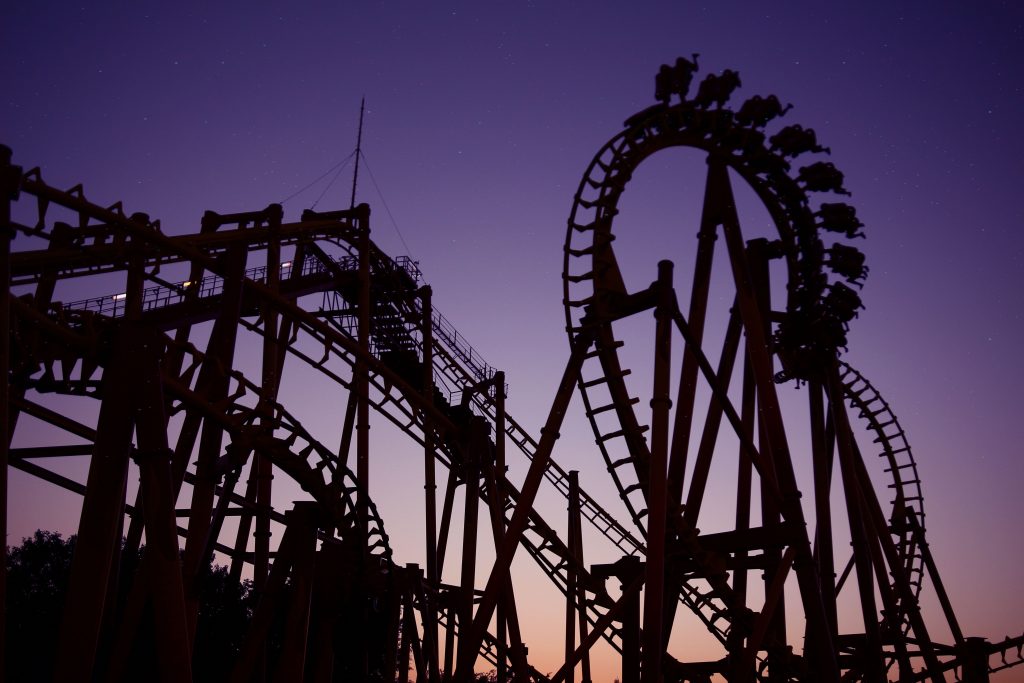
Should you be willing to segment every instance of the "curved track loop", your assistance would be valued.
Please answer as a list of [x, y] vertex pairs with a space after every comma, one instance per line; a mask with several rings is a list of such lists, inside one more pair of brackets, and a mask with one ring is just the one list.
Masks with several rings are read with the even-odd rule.
[[[872, 532], [885, 538], [873, 542], [896, 550], [886, 558], [892, 566], [892, 585], [884, 599], [898, 612], [905, 635], [913, 627], [918, 636], [924, 633], [915, 604], [925, 577], [923, 542], [924, 509], [917, 466], [898, 421], [876, 390], [846, 363], [835, 364], [849, 325], [861, 306], [856, 291], [868, 270], [863, 266], [863, 254], [831, 238], [830, 233], [858, 238], [860, 225], [852, 206], [828, 200], [827, 195], [848, 194], [842, 187], [842, 176], [831, 163], [816, 162], [790, 173], [790, 161], [798, 155], [827, 151], [816, 144], [812, 131], [791, 125], [767, 139], [764, 126], [784, 109], [756, 122], [744, 113], [756, 98], [747, 101], [737, 114], [724, 106], [727, 94], [712, 108], [710, 102], [686, 100], [684, 87], [678, 102], [663, 101], [626, 120], [625, 127], [595, 154], [576, 191], [565, 239], [563, 280], [565, 313], [571, 348], [588, 333], [595, 339], [577, 382], [597, 444], [620, 497], [641, 536], [647, 536], [651, 505], [651, 461], [658, 430], [644, 423], [634, 406], [642, 401], [632, 392], [618, 320], [655, 308], [658, 282], [646, 290], [630, 291], [618, 266], [613, 228], [621, 198], [636, 169], [653, 154], [671, 147], [690, 147], [707, 154], [708, 175], [697, 245], [690, 310], [685, 319], [677, 309], [676, 325], [687, 339], [674, 430], [681, 430], [683, 462], [692, 425], [693, 397], [701, 372], [718, 397], [737, 393], [728, 389], [735, 367], [746, 364], [755, 378], [759, 436], [751, 431], [755, 409], [743, 407], [751, 427], [739, 427], [739, 409], [727, 415], [741, 441], [758, 441], [770, 451], [782, 446], [787, 451], [785, 430], [760, 401], [776, 401], [764, 369], [781, 362], [781, 371], [775, 372], [775, 383], [796, 379], [820, 388], [833, 367], [839, 367], [832, 401], [847, 401], [873, 436], [884, 460], [892, 494], [889, 522], [871, 521]], [[735, 642], [733, 628], [741, 617], [734, 608], [726, 573], [712, 565], [700, 566], [699, 549], [692, 552], [701, 582], [682, 580], [682, 598], [721, 643]], [[707, 357], [714, 357], [702, 339], [716, 236], [720, 228], [725, 239], [736, 288], [718, 369], [712, 369]], [[730, 398], [714, 398], [709, 409], [688, 499], [679, 509], [682, 525], [668, 533], [686, 535], [694, 528], [724, 408], [714, 406]], [[768, 238], [743, 242], [729, 174], [739, 177], [754, 193], [770, 217], [775, 232]], [[789, 463], [774, 474], [786, 481], [771, 481], [756, 460], [764, 500], [773, 488], [780, 507], [775, 513], [764, 511], [764, 529], [781, 521], [803, 528], [801, 504], [784, 503], [800, 497]], [[849, 430], [845, 416], [840, 427], [829, 425], [834, 430], [826, 453], [824, 439], [814, 449], [833, 462], [843, 461], [843, 480], [852, 490], [870, 485], [855, 464], [862, 459], [836, 446], [834, 429]], [[866, 545], [858, 555], [858, 579], [865, 619], [878, 619], [870, 578], [874, 561], [866, 558]], [[803, 565], [802, 596], [812, 611], [819, 578], [809, 576], [810, 553], [791, 543], [789, 552], [804, 555], [793, 566]], [[682, 469], [674, 476], [676, 442], [669, 468], [669, 516], [682, 501]], [[785, 281], [785, 311], [773, 311], [767, 290], [771, 282]], [[859, 494], [847, 494], [849, 519], [855, 519], [858, 509], [868, 510], [873, 497], [857, 503]], [[907, 651], [898, 645], [889, 662], [899, 661], [904, 675], [909, 667]], [[887, 626], [866, 629], [881, 650], [880, 635]], [[922, 647], [929, 667], [937, 662], [928, 642]], [[766, 550], [765, 560], [789, 568], [780, 554], [774, 561]], [[741, 643], [751, 631], [747, 622], [738, 637]], [[782, 263], [773, 279], [770, 262]], [[826, 429], [812, 418], [812, 431]], [[814, 619], [823, 623], [829, 616], [821, 612]], [[696, 585], [711, 585], [704, 594]]]
[[[924, 558], [918, 547], [925, 530], [925, 517], [920, 477], [917, 464], [904, 431], [888, 403], [869, 381], [847, 363], [840, 361], [840, 380], [844, 388], [844, 397], [875, 437], [871, 442], [881, 449], [876, 455], [885, 460], [887, 472], [891, 480], [887, 485], [892, 494], [890, 528], [896, 540], [900, 555], [904, 562], [904, 571], [916, 598], [920, 594], [925, 576]], [[912, 534], [909, 526], [901, 521], [908, 516], [913, 516], [918, 532]]]
[[[626, 128], [604, 145], [587, 167], [574, 199], [565, 244], [563, 272], [565, 312], [570, 338], [574, 338], [588, 307], [598, 307], [627, 295], [614, 253], [612, 227], [621, 195], [638, 166], [656, 152], [673, 147], [691, 147], [707, 152], [710, 164], [719, 163], [738, 173], [755, 192], [774, 221], [788, 275], [787, 298], [788, 325], [780, 326], [779, 341], [790, 345], [795, 360], [805, 354], [828, 355], [845, 343], [845, 323], [829, 303], [826, 252], [808, 195], [809, 187], [789, 176], [789, 162], [765, 143], [765, 136], [757, 127], [738, 123], [729, 109], [705, 109], [685, 100], [674, 106], [656, 105], [626, 120]], [[595, 351], [582, 374], [580, 390], [599, 447], [623, 501], [641, 533], [645, 527], [641, 520], [646, 513], [642, 486], [623, 483], [620, 468], [639, 467], [641, 480], [646, 480], [646, 444], [636, 437], [648, 428], [639, 423], [631, 407], [636, 401], [623, 380], [632, 370], [621, 366], [617, 352], [621, 346], [610, 325], [603, 325]], [[800, 374], [800, 361], [794, 360], [792, 373]]]
[[[260, 388], [237, 370], [229, 370], [231, 385], [226, 401], [209, 404], [196, 385], [206, 355], [189, 343], [179, 343], [167, 338], [169, 350], [176, 351], [185, 359], [179, 377], [164, 377], [165, 387], [172, 400], [168, 408], [171, 415], [187, 408], [200, 411], [206, 419], [215, 420], [231, 437], [231, 447], [245, 456], [231, 463], [231, 469], [238, 475], [253, 451], [264, 455], [291, 478], [321, 506], [331, 525], [340, 531], [355, 529], [357, 510], [356, 500], [360, 487], [351, 470], [338, 460], [338, 456], [320, 443], [282, 405], [263, 396]], [[51, 337], [64, 350], [60, 358], [42, 358], [38, 374], [25, 378], [25, 386], [38, 392], [96, 396], [103, 376], [96, 376], [90, 351], [103, 345], [101, 329], [110, 323], [88, 313], [65, 309], [51, 327], [32, 316], [29, 308], [16, 302], [13, 310], [22, 314], [21, 321], [32, 325], [35, 331]], [[383, 566], [391, 561], [392, 553], [383, 523], [373, 502], [367, 497], [369, 512], [368, 552]], [[274, 427], [270, 435], [256, 423], [260, 419], [271, 418]]]

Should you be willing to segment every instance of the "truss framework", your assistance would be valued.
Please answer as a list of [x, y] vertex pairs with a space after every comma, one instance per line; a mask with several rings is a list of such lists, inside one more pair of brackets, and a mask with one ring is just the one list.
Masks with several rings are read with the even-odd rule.
[[[58, 645], [57, 679], [121, 678], [143, 619], [152, 619], [157, 665], [168, 679], [189, 681], [202, 575], [215, 552], [229, 558], [233, 578], [251, 574], [259, 601], [231, 679], [468, 681], [480, 656], [496, 667], [498, 680], [591, 680], [589, 649], [602, 638], [621, 656], [623, 681], [933, 680], [979, 681], [1022, 660], [1023, 635], [994, 644], [962, 634], [925, 541], [923, 501], [916, 462], [898, 420], [872, 385], [837, 356], [859, 302], [851, 288], [867, 273], [858, 251], [820, 238], [825, 232], [855, 236], [860, 224], [847, 204], [811, 203], [809, 192], [844, 192], [833, 165], [815, 162], [790, 179], [790, 160], [802, 153], [822, 153], [811, 132], [792, 125], [766, 141], [764, 127], [786, 111], [768, 98], [750, 98], [736, 113], [727, 109], [732, 72], [707, 77], [691, 101], [686, 91], [697, 64], [682, 60], [659, 75], [658, 104], [638, 114], [594, 158], [577, 192], [565, 248], [565, 297], [571, 350], [546, 423], [536, 440], [506, 412], [506, 375], [487, 364], [437, 310], [414, 262], [385, 255], [370, 239], [369, 208], [303, 214], [298, 222], [286, 223], [280, 206], [228, 215], [206, 212], [198, 233], [169, 237], [149, 216], [87, 201], [81, 185], [64, 192], [13, 165], [6, 148], [0, 166], [4, 234], [0, 268], [8, 303], [0, 317], [4, 515], [8, 466], [82, 496], [79, 537]], [[628, 290], [612, 247], [618, 201], [635, 168], [653, 153], [671, 146], [691, 146], [707, 153], [708, 173], [687, 314], [681, 310], [670, 262], [662, 262], [650, 287]], [[423, 450], [425, 566], [395, 564], [385, 524], [367, 493], [373, 470], [370, 411], [390, 420]], [[565, 664], [549, 678], [531, 667], [509, 566], [522, 547], [565, 596]], [[551, 458], [569, 401], [580, 390], [597, 444], [631, 519], [618, 521]], [[303, 363], [345, 393], [340, 444], [335, 450], [318, 441], [278, 399], [286, 364]], [[649, 426], [642, 422], [617, 331], [624, 320], [654, 313]], [[804, 387], [814, 487], [803, 502], [776, 386], [795, 379]], [[712, 463], [733, 441], [735, 525], [730, 531], [702, 534], [698, 528]], [[719, 641], [723, 655], [715, 661], [678, 661], [667, 647], [680, 603]], [[705, 339], [709, 283], [719, 234], [734, 291], [720, 348]], [[777, 236], [745, 240], [731, 189], [735, 177], [749, 183], [772, 216]], [[917, 604], [926, 581], [938, 594], [951, 644], [935, 642]], [[47, 406], [51, 393], [91, 397], [99, 403], [95, 424], [82, 423]], [[893, 498], [884, 509], [855, 433], [860, 424], [881, 457]], [[623, 555], [615, 564], [586, 565], [582, 540], [585, 521]], [[566, 534], [533, 507], [540, 487], [551, 486], [567, 500]], [[57, 286], [119, 277], [120, 289], [71, 302], [56, 300]], [[47, 424], [55, 445], [13, 447], [18, 425], [28, 418]], [[288, 509], [274, 508], [274, 481], [283, 475], [310, 497]], [[864, 631], [840, 631], [840, 594], [849, 585]], [[50, 457], [88, 458], [88, 479], [78, 482], [47, 464]], [[271, 661], [265, 647], [275, 612], [287, 613], [287, 635]], [[852, 551], [845, 565], [837, 565], [833, 518], [846, 520]], [[242, 339], [260, 344], [260, 369], [243, 373], [237, 354]], [[790, 599], [804, 619], [803, 648], [794, 649], [784, 607]], [[787, 283], [785, 311], [772, 310], [771, 272], [780, 268]], [[137, 549], [145, 536], [146, 552], [137, 575], [119, 574], [122, 556]], [[507, 460], [522, 455], [531, 464], [519, 487], [506, 478]], [[482, 568], [476, 540], [480, 526], [493, 543], [495, 561]], [[695, 434], [698, 387], [709, 397], [699, 438]], [[672, 395], [672, 343], [682, 344], [681, 372]], [[445, 559], [459, 562], [459, 585], [441, 582]], [[457, 549], [448, 540], [457, 525], [466, 541]], [[460, 520], [454, 499], [458, 486], [465, 491]], [[131, 474], [140, 478], [134, 498], [126, 495]], [[833, 489], [842, 491], [842, 510], [833, 510]], [[11, 252], [16, 238], [31, 247]], [[750, 588], [760, 571], [764, 589]]]

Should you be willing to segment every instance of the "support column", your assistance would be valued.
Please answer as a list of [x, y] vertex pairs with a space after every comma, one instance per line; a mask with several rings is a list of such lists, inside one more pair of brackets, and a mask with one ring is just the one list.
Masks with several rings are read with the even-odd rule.
[[135, 353], [144, 357], [143, 372], [134, 379], [138, 387], [136, 431], [140, 485], [147, 542], [143, 559], [143, 575], [148, 577], [147, 591], [152, 599], [158, 666], [163, 681], [191, 681], [192, 630], [188, 622], [175, 515], [175, 494], [171, 466], [171, 452], [168, 446], [166, 413], [160, 370], [164, 344], [163, 335], [156, 330], [139, 330]]
[[[740, 534], [750, 529], [752, 499], [753, 469], [751, 460], [743, 456], [741, 444], [738, 460], [735, 529]], [[729, 680], [738, 682], [755, 681], [755, 669], [748, 665], [744, 657], [744, 639], [751, 637], [750, 624], [735, 623], [730, 630], [727, 645], [730, 663]], [[746, 434], [753, 435], [755, 427], [756, 401], [754, 380], [748, 357], [745, 358], [742, 379], [741, 412], [742, 427]], [[732, 606], [733, 614], [738, 616], [746, 609], [750, 570], [745, 566], [750, 552], [744, 547], [735, 553], [736, 568], [732, 577], [735, 600]]]
[[478, 644], [472, 643], [472, 639], [467, 637], [473, 620], [478, 521], [480, 494], [480, 463], [486, 444], [486, 425], [480, 417], [472, 417], [469, 422], [463, 449], [465, 489], [464, 494], [464, 520], [462, 544], [461, 587], [459, 598], [459, 637], [458, 660], [460, 665], [467, 665], [470, 672], [476, 659]]
[[[505, 403], [506, 399], [505, 390], [506, 379], [504, 371], [496, 371], [493, 379], [495, 411], [495, 458], [493, 472], [493, 500], [496, 505], [496, 516], [498, 537], [503, 537], [505, 530], [505, 512], [509, 503], [505, 484], [507, 472], [506, 459], [506, 427], [507, 419]], [[518, 622], [518, 614], [514, 613], [515, 605], [511, 581], [509, 580], [505, 600], [497, 604], [497, 624], [498, 652], [497, 679], [498, 683], [506, 683], [508, 679], [509, 631], [515, 630], [512, 646], [521, 650], [522, 645]], [[525, 665], [525, 655], [516, 654], [516, 663], [514, 667], [517, 671]], [[510, 618], [515, 619], [514, 629], [510, 629]], [[509, 614], [511, 605], [513, 613]]]
[[989, 670], [988, 661], [991, 648], [989, 643], [982, 637], [968, 637], [958, 647], [961, 664], [962, 678], [963, 683], [989, 683]]
[[121, 522], [124, 510], [124, 497], [134, 424], [135, 394], [131, 389], [140, 376], [138, 341], [123, 321], [115, 334], [113, 360], [103, 373], [103, 397], [97, 424], [97, 435], [91, 460], [69, 581], [69, 587], [59, 636], [54, 681], [92, 680], [102, 619], [107, 593], [101, 588], [108, 585], [113, 562], [119, 548]]
[[[641, 636], [640, 632], [641, 614], [641, 601], [638, 593], [628, 598], [624, 607], [622, 619], [622, 683], [641, 683]], [[624, 594], [628, 586], [643, 570], [639, 558], [632, 556], [624, 558], [622, 570], [618, 576]]]
[[[257, 511], [254, 538], [255, 561], [253, 586], [257, 592], [262, 590], [270, 571], [270, 527], [272, 504], [273, 463], [269, 458], [257, 452], [255, 456], [256, 494]], [[276, 397], [279, 375], [277, 360], [277, 311], [270, 306], [261, 311], [264, 318], [264, 331], [262, 365], [263, 393], [271, 399]], [[276, 291], [279, 287], [280, 249], [278, 230], [282, 215], [281, 205], [271, 205], [267, 211], [270, 235], [267, 252], [267, 284]], [[260, 432], [272, 432], [275, 426], [267, 413], [271, 408], [265, 402], [257, 408], [260, 413]]]
[[288, 513], [290, 526], [294, 526], [299, 535], [296, 540], [295, 556], [291, 574], [291, 601], [288, 610], [284, 640], [274, 679], [282, 683], [304, 680], [307, 655], [310, 617], [316, 555], [317, 531], [319, 524], [319, 504], [311, 501], [296, 502], [293, 509]]
[[[365, 361], [357, 360], [354, 370], [354, 388], [357, 398], [356, 433], [356, 476], [359, 486], [357, 494], [357, 507], [360, 541], [365, 549], [368, 533], [369, 455], [369, 370]], [[358, 246], [359, 250], [358, 263], [359, 298], [358, 303], [358, 342], [360, 350], [365, 354], [370, 354], [371, 280], [369, 255], [370, 247], [368, 220], [359, 222]]]
[[[586, 607], [586, 588], [578, 579], [576, 567], [584, 567], [581, 531], [581, 508], [580, 491], [577, 471], [573, 470], [568, 473], [569, 477], [568, 514], [568, 549], [576, 564], [569, 564], [567, 571], [566, 646], [565, 662], [569, 664], [575, 657], [576, 648], [575, 637], [575, 629], [578, 622], [580, 644], [587, 642], [589, 637], [589, 626]], [[591, 683], [590, 656], [588, 648], [583, 653], [581, 660], [582, 683]], [[566, 680], [571, 682], [575, 678], [570, 671]]]
[[[834, 449], [826, 433], [827, 414], [823, 405], [822, 386], [820, 380], [810, 380], [808, 384], [810, 410], [814, 487], [815, 517], [816, 521], [814, 555], [819, 571], [823, 599], [831, 637], [835, 639], [838, 634], [838, 623], [835, 585], [836, 581], [832, 532], [832, 519], [830, 497], [834, 459]], [[808, 629], [807, 638], [812, 639], [818, 636]]]
[[658, 265], [657, 293], [658, 303], [655, 309], [656, 330], [655, 334], [653, 396], [650, 403], [652, 411], [651, 451], [647, 521], [648, 525], [644, 601], [643, 662], [643, 683], [661, 683], [662, 655], [663, 605], [665, 577], [666, 507], [669, 414], [672, 403], [669, 388], [669, 374], [671, 370], [671, 345], [673, 293], [672, 286], [672, 262], [662, 260]]
[[[771, 644], [766, 648], [770, 683], [783, 683], [789, 679], [785, 601], [785, 577], [789, 571], [790, 563], [786, 561], [781, 546], [771, 546], [764, 549], [766, 565], [763, 577], [765, 596], [765, 605], [761, 612], [772, 615], [765, 625], [764, 637]], [[769, 244], [764, 238], [748, 241], [746, 252], [748, 269], [759, 314], [760, 332], [764, 339], [770, 339], [771, 289], [769, 266]], [[767, 483], [762, 478], [761, 503], [763, 528], [778, 527], [782, 521], [781, 501], [772, 495]], [[761, 452], [771, 454], [774, 462], [774, 445], [785, 438], [780, 427], [771, 432], [773, 424], [770, 419], [758, 419], [757, 430]], [[760, 416], [768, 415], [764, 405], [765, 401], [771, 402], [775, 397], [757, 387], [756, 396]], [[769, 354], [765, 360], [770, 374], [774, 375], [773, 357]], [[769, 600], [775, 600], [779, 608], [770, 607]]]
[[[572, 352], [566, 366], [544, 427], [541, 432], [541, 438], [522, 487], [517, 504], [486, 585], [475, 619], [468, 634], [463, 634], [463, 638], [470, 639], [472, 648], [465, 651], [475, 653], [478, 649], [497, 603], [501, 584], [505, 579], [529, 519], [535, 498], [547, 467], [569, 403], [574, 392], [583, 361], [593, 342], [593, 335], [589, 328], [576, 336]], [[472, 671], [473, 661], [460, 661], [458, 677], [468, 681]]]
[[[576, 647], [576, 608], [577, 572], [572, 563], [566, 563], [566, 600], [565, 623], [564, 657], [563, 662], [567, 663], [571, 661]], [[578, 503], [578, 474], [577, 470], [570, 470], [569, 475], [569, 489], [567, 531], [567, 544], [571, 555], [575, 542], [575, 525], [574, 515], [578, 512], [573, 503], [575, 494]], [[574, 683], [574, 671], [570, 671], [566, 679], [568, 683]]]
[[[426, 544], [426, 566], [427, 588], [424, 592], [423, 619], [424, 638], [423, 646], [430, 683], [439, 683], [439, 652], [437, 615], [435, 601], [439, 583], [437, 555], [436, 462], [433, 423], [425, 410], [423, 423], [424, 445], [425, 532]], [[433, 326], [432, 289], [425, 285], [420, 291], [422, 315], [421, 325], [422, 359], [423, 370], [421, 391], [427, 404], [433, 406], [435, 387], [433, 373]]]
[[10, 307], [8, 302], [10, 294], [11, 244], [15, 233], [11, 223], [10, 206], [12, 201], [17, 198], [22, 169], [11, 164], [12, 150], [0, 144], [0, 279], [3, 289], [3, 297], [0, 301], [0, 537], [3, 541], [2, 563], [0, 567], [0, 671], [6, 670], [6, 558], [8, 463], [11, 434], [9, 392], [10, 324]]

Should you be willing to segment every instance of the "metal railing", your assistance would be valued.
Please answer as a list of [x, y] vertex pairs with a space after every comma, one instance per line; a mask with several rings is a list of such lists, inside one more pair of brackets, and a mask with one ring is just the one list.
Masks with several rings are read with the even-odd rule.
[[[223, 291], [223, 279], [216, 274], [193, 281], [161, 284], [143, 289], [143, 310], [147, 311], [181, 303], [188, 299], [203, 299], [220, 295]], [[90, 311], [112, 317], [123, 316], [128, 294], [122, 293], [79, 300], [62, 304], [67, 309]], [[294, 263], [290, 261], [280, 264], [280, 277], [284, 279], [322, 274], [328, 272], [329, 266], [317, 258], [308, 257], [303, 260], [298, 272], [294, 272]], [[419, 281], [421, 274], [417, 264], [407, 257], [400, 257], [390, 261], [391, 270], [405, 272], [414, 283]], [[324, 254], [335, 266], [345, 271], [355, 271], [358, 267], [358, 260], [355, 256], [332, 257]], [[245, 271], [245, 279], [264, 284], [267, 278], [267, 265], [250, 268]]]

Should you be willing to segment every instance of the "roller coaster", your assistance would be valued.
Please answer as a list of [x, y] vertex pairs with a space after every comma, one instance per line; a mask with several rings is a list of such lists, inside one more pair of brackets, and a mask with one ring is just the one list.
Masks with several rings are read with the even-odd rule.
[[[993, 642], [963, 634], [928, 547], [919, 465], [896, 415], [872, 384], [841, 357], [867, 269], [852, 240], [862, 228], [836, 169], [810, 129], [777, 124], [787, 111], [775, 96], [750, 96], [734, 112], [727, 105], [740, 80], [733, 70], [707, 75], [690, 95], [697, 56], [658, 71], [654, 105], [632, 116], [590, 162], [574, 197], [566, 234], [563, 279], [569, 353], [543, 429], [535, 437], [506, 411], [506, 381], [437, 310], [415, 262], [387, 255], [370, 240], [370, 207], [304, 213], [288, 223], [280, 204], [247, 213], [204, 213], [198, 233], [169, 235], [148, 215], [90, 202], [81, 186], [61, 191], [14, 164], [8, 148], [0, 161], [3, 218], [3, 426], [5, 515], [8, 468], [81, 497], [76, 546], [55, 657], [57, 681], [122, 680], [136, 640], [151, 637], [155, 668], [165, 680], [191, 681], [201, 581], [213, 557], [226, 558], [232, 578], [251, 577], [258, 600], [242, 645], [232, 657], [232, 681], [471, 681], [483, 665], [500, 681], [592, 681], [590, 651], [602, 640], [616, 653], [622, 683], [789, 681], [987, 681], [992, 673], [1024, 662], [1024, 635]], [[620, 199], [643, 161], [670, 147], [687, 149], [707, 165], [688, 287], [677, 291], [673, 262], [660, 261], [643, 286], [628, 285], [616, 249], [631, 233]], [[371, 476], [388, 476], [374, 461], [370, 419], [390, 421], [422, 456], [422, 509], [424, 566], [396, 564], [386, 524], [368, 493]], [[529, 662], [529, 635], [520, 628], [512, 563], [518, 552], [528, 554], [564, 597], [565, 655], [561, 669], [544, 675]], [[611, 513], [554, 459], [562, 422], [577, 390], [624, 518]], [[330, 447], [281, 401], [286, 364], [300, 364], [337, 389], [344, 415]], [[674, 655], [669, 640], [685, 613], [717, 642], [719, 656], [696, 662]], [[738, 183], [755, 198], [771, 223], [763, 235], [744, 225], [733, 188]], [[545, 519], [534, 504], [542, 487], [565, 499], [568, 520]], [[622, 559], [604, 565], [584, 562], [584, 529]], [[733, 508], [724, 530], [702, 533], [710, 496]], [[59, 409], [66, 395], [95, 403], [92, 422]], [[941, 615], [923, 615], [918, 598], [926, 584], [938, 596]], [[59, 458], [87, 463], [84, 482], [49, 464]], [[267, 650], [272, 621], [284, 613], [287, 627], [272, 657]], [[708, 487], [713, 469], [734, 471], [729, 492]], [[23, 445], [18, 433], [43, 425], [46, 445]], [[121, 572], [122, 559], [145, 545], [138, 571]], [[458, 585], [443, 582], [445, 559], [459, 562]], [[241, 346], [260, 351], [256, 368], [238, 359]], [[287, 505], [277, 493], [290, 485], [304, 499]], [[527, 469], [521, 482], [507, 476], [513, 459]], [[493, 540], [484, 566], [477, 537]]]

